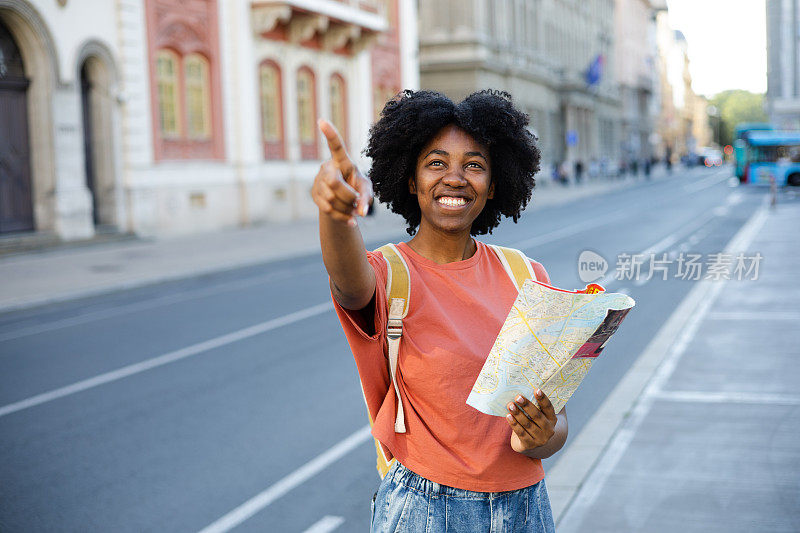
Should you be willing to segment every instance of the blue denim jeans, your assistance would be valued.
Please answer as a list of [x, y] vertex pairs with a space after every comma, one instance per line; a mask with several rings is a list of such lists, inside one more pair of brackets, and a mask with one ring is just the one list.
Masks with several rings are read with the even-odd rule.
[[418, 475], [396, 462], [384, 478], [373, 500], [371, 533], [450, 533], [486, 532], [495, 533], [554, 533], [555, 529], [549, 500], [544, 480], [534, 485], [518, 490], [502, 492], [474, 492], [438, 484]]

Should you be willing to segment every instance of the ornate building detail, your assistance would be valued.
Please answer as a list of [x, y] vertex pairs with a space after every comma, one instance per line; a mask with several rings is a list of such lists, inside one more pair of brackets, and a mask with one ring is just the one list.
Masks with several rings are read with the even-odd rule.
[[253, 2], [251, 6], [253, 31], [258, 36], [265, 39], [285, 41], [307, 47], [354, 55], [373, 44], [378, 34], [388, 29], [386, 19], [372, 2], [362, 3], [360, 9], [342, 2], [325, 1], [316, 3], [314, 10], [309, 12], [307, 3], [294, 0], [285, 0], [281, 2]]
[[[0, 113], [11, 126], [0, 131], [0, 231], [40, 231], [66, 240], [90, 238], [97, 231], [115, 231], [147, 236], [179, 235], [234, 227], [315, 217], [318, 211], [307, 193], [321, 159], [329, 153], [316, 122], [321, 116], [336, 125], [353, 157], [366, 168], [368, 161], [361, 153], [373, 120], [373, 110], [403, 87], [418, 88], [417, 0], [0, 0], [0, 31], [0, 55]], [[10, 211], [8, 187], [9, 179], [17, 193]]]
[[222, 159], [224, 155], [220, 81], [220, 59], [217, 23], [218, 0], [147, 0], [146, 7], [148, 42], [149, 47], [155, 160], [192, 159]]

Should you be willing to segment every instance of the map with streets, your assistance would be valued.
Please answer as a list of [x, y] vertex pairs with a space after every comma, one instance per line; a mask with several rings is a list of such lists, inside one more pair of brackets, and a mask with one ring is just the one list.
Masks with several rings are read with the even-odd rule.
[[505, 406], [519, 394], [534, 401], [534, 390], [540, 388], [552, 402], [555, 412], [558, 413], [578, 387], [611, 336], [636, 302], [625, 294], [604, 292], [600, 286], [592, 285], [581, 291], [566, 291], [529, 279], [523, 285], [508, 315], [467, 400], [467, 404], [487, 414], [504, 417], [508, 412]]

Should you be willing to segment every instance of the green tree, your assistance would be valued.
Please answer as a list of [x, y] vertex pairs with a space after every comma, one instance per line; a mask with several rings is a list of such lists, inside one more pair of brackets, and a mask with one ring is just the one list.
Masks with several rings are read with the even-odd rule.
[[767, 116], [763, 108], [763, 101], [764, 95], [743, 90], [729, 90], [720, 93], [711, 98], [710, 103], [718, 108], [720, 117], [719, 141], [721, 145], [732, 144], [735, 126], [739, 123], [746, 122], [767, 122]]

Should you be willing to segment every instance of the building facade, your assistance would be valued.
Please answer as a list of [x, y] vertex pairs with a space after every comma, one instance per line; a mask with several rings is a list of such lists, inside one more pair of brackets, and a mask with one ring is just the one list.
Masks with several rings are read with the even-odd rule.
[[0, 0], [0, 106], [9, 125], [0, 136], [0, 233], [45, 232], [66, 240], [88, 238], [101, 229], [149, 235], [179, 234], [272, 221], [290, 220], [315, 214], [308, 190], [321, 160], [329, 155], [315, 124], [317, 117], [327, 117], [337, 126], [353, 156], [358, 157], [377, 109], [401, 88], [418, 86], [416, 4], [413, 0], [128, 0], [103, 1], [53, 0]]
[[660, 107], [657, 132], [658, 136], [657, 155], [670, 155], [675, 161], [682, 156], [695, 154], [698, 148], [711, 145], [712, 135], [709, 121], [707, 100], [694, 92], [689, 67], [689, 59], [688, 44], [684, 35], [670, 26], [668, 14], [665, 10], [657, 15], [657, 38], [659, 54], [658, 63], [661, 90]]
[[620, 137], [622, 156], [625, 160], [648, 159], [655, 156], [657, 151], [658, 136], [654, 135], [658, 118], [660, 100], [659, 81], [657, 65], [658, 51], [656, 36], [656, 16], [659, 11], [667, 9], [664, 1], [649, 0], [615, 0], [615, 29], [617, 53], [621, 59], [616, 62], [616, 78], [620, 87], [621, 112]]
[[555, 164], [566, 163], [569, 170], [580, 160], [587, 170], [592, 162], [615, 165], [619, 159], [620, 113], [621, 106], [615, 74], [614, 0], [592, 0], [581, 2], [562, 0], [428, 0], [420, 3], [419, 51], [421, 84], [423, 88], [438, 90], [457, 100], [476, 90], [487, 88], [502, 89], [511, 93], [516, 104], [531, 116], [532, 128], [538, 137], [543, 156], [542, 168], [548, 170]]
[[779, 129], [800, 130], [800, 0], [766, 0], [767, 38], [767, 72], [768, 86], [765, 100], [769, 118]]

